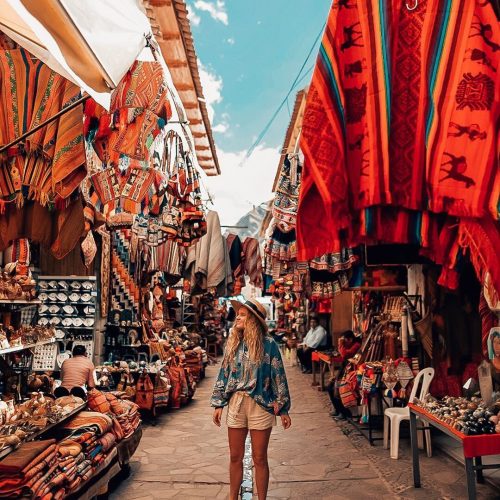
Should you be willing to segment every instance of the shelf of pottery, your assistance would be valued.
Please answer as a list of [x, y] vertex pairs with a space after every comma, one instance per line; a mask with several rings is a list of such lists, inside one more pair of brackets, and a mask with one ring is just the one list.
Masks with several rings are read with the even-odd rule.
[[50, 326], [54, 328], [57, 342], [51, 345], [40, 346], [35, 349], [33, 365], [33, 371], [51, 371], [60, 369], [63, 362], [71, 356], [71, 349], [76, 345], [84, 345], [90, 358], [94, 355], [94, 338], [96, 315], [97, 285], [95, 276], [40, 276], [38, 282], [40, 306], [38, 312], [38, 324], [42, 326]]

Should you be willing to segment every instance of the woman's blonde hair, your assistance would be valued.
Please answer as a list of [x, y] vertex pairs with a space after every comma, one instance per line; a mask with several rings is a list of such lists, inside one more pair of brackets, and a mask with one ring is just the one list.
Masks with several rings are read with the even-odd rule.
[[251, 363], [260, 364], [262, 361], [264, 354], [264, 335], [268, 335], [266, 331], [254, 315], [249, 313], [245, 321], [245, 326], [243, 330], [239, 330], [234, 327], [232, 328], [228, 339], [226, 345], [223, 363], [224, 367], [230, 366], [234, 361], [235, 355], [242, 340], [244, 339], [248, 347], [248, 352]]

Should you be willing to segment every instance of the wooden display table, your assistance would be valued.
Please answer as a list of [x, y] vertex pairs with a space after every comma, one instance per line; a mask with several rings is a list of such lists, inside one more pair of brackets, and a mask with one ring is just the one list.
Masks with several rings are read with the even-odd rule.
[[[329, 371], [331, 378], [335, 378], [335, 370], [341, 368], [342, 364], [342, 358], [339, 356], [334, 356], [329, 353], [318, 351], [314, 351], [312, 354], [312, 371], [313, 379], [312, 386], [319, 386], [319, 390], [324, 391], [325, 389], [325, 374]], [[318, 369], [318, 364], [319, 366], [320, 381], [319, 384], [316, 377]]]
[[500, 455], [500, 434], [491, 434], [472, 436], [468, 436], [448, 425], [420, 407], [410, 403], [408, 406], [410, 410], [410, 424], [411, 444], [413, 464], [413, 475], [415, 488], [421, 488], [419, 460], [419, 452], [417, 438], [417, 418], [418, 418], [438, 429], [462, 444], [465, 462], [466, 475], [468, 495], [469, 500], [476, 500], [476, 489], [475, 482], [477, 477], [478, 484], [484, 481], [482, 471], [486, 469], [500, 469], [500, 464], [482, 465], [482, 457], [490, 455]]

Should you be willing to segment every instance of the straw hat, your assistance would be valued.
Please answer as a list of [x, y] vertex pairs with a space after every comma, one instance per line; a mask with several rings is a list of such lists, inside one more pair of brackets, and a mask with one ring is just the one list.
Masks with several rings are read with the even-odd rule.
[[266, 322], [267, 312], [264, 306], [254, 299], [250, 299], [243, 303], [235, 300], [230, 301], [232, 306], [237, 314], [240, 308], [243, 307], [256, 317], [264, 328], [267, 331], [267, 326]]

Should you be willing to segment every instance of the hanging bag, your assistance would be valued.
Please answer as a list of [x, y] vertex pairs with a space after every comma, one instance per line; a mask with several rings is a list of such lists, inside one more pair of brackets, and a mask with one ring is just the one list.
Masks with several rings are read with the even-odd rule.
[[359, 398], [357, 388], [357, 377], [356, 370], [353, 369], [348, 365], [346, 372], [339, 385], [339, 394], [343, 405], [347, 408], [357, 406]]
[[156, 379], [156, 384], [154, 390], [154, 403], [155, 407], [164, 407], [168, 406], [170, 391], [171, 386], [167, 377], [162, 375], [158, 372]]
[[140, 376], [136, 386], [136, 394], [135, 401], [139, 408], [145, 410], [152, 410], [154, 405], [154, 387], [150, 377], [147, 373], [142, 373]]

